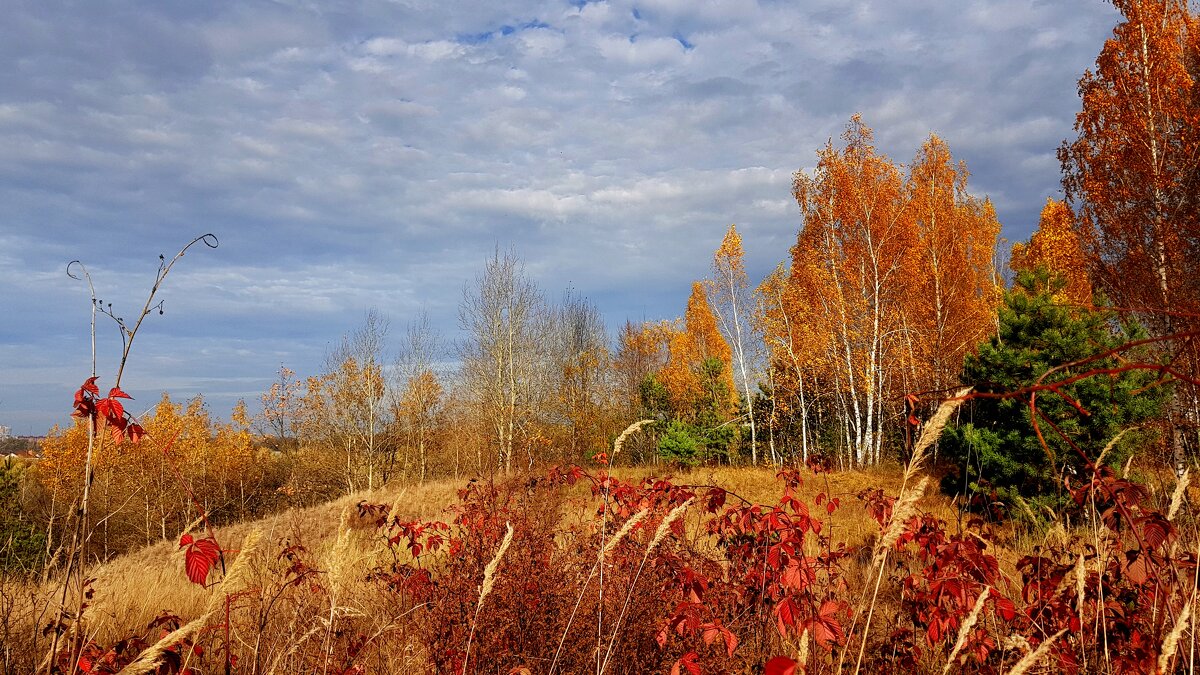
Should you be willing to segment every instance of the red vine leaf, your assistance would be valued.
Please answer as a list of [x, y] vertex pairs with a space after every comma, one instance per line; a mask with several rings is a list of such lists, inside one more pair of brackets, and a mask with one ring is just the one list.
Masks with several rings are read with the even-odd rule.
[[117, 398], [106, 398], [98, 401], [96, 404], [97, 411], [102, 415], [111, 421], [124, 416], [124, 410], [123, 406]]
[[1016, 607], [1012, 600], [998, 595], [992, 595], [995, 612], [1006, 621], [1012, 621], [1016, 616]]
[[793, 659], [783, 656], [776, 656], [767, 661], [764, 667], [764, 675], [794, 675], [799, 664]]
[[840, 603], [834, 600], [827, 600], [822, 605], [817, 615], [813, 618], [812, 625], [814, 639], [818, 645], [827, 650], [831, 648], [831, 643], [839, 643], [843, 641], [844, 637], [842, 626], [836, 615], [840, 608]]
[[718, 621], [701, 625], [702, 633], [702, 638], [705, 644], [712, 644], [717, 638], [721, 639], [726, 648], [727, 654], [731, 656], [739, 643], [738, 638], [726, 627]]
[[681, 675], [681, 665], [691, 675], [700, 675], [701, 669], [698, 661], [699, 655], [694, 651], [689, 651], [674, 663], [671, 671], [671, 675]]
[[185, 567], [187, 576], [192, 582], [202, 586], [206, 584], [207, 578], [212, 568], [220, 559], [221, 551], [215, 540], [211, 536], [195, 541], [191, 535], [185, 534], [180, 541], [180, 548], [186, 548], [185, 557]]
[[1173, 527], [1169, 521], [1159, 513], [1155, 512], [1140, 519], [1143, 530], [1142, 531], [1144, 542], [1147, 547], [1152, 550], [1162, 546], [1173, 532]]

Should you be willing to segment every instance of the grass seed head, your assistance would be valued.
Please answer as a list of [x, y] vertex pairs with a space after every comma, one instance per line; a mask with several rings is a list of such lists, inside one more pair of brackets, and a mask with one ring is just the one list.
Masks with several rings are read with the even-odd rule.
[[1190, 599], [1181, 612], [1173, 628], [1164, 640], [1158, 662], [1159, 672], [1164, 673], [1170, 672], [1169, 667], [1177, 648], [1179, 640], [1186, 629], [1191, 615], [1191, 603]]
[[1051, 645], [1067, 632], [1065, 628], [1040, 643], [1036, 649], [1028, 653], [1014, 665], [1007, 675], [1023, 675], [1033, 667], [1047, 655]]
[[492, 590], [495, 582], [495, 576], [500, 563], [511, 543], [513, 538], [514, 530], [511, 523], [507, 523], [507, 531], [495, 556], [488, 564], [485, 569], [480, 595], [478, 603], [482, 605], [483, 601]]
[[618, 436], [614, 442], [612, 455], [610, 458], [610, 463], [615, 458], [622, 448], [627, 438], [645, 426], [656, 421], [652, 419], [645, 419], [634, 423], [629, 426]]
[[654, 536], [647, 549], [647, 553], [654, 550], [666, 537], [670, 530], [671, 525], [682, 516], [694, 498], [689, 499], [672, 509], [659, 525]]

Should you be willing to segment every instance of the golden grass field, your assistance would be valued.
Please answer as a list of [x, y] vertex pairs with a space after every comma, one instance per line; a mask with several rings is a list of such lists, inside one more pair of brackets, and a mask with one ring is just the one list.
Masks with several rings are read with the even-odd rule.
[[[421, 634], [406, 624], [421, 607], [398, 608], [380, 594], [378, 584], [367, 577], [371, 570], [387, 563], [391, 554], [375, 525], [357, 517], [358, 502], [388, 504], [401, 519], [453, 521], [451, 509], [466, 481], [445, 480], [349, 495], [314, 507], [293, 509], [256, 521], [219, 528], [216, 535], [226, 553], [227, 576], [214, 587], [203, 588], [188, 581], [177, 539], [160, 542], [88, 569], [94, 592], [83, 623], [87, 638], [108, 646], [142, 629], [167, 609], [186, 623], [199, 619], [198, 638], [206, 631], [220, 631], [225, 610], [242, 618], [230, 624], [230, 637], [243, 659], [252, 654], [256, 666], [243, 672], [294, 672], [296, 653], [332, 640], [333, 626], [352, 623], [365, 634], [379, 637], [373, 663], [384, 664], [390, 672], [432, 672]], [[816, 473], [800, 469], [803, 482], [796, 495], [811, 507], [818, 493], [841, 499], [841, 507], [826, 517], [824, 508], [812, 510], [824, 523], [822, 533], [854, 552], [843, 570], [849, 595], [872, 603], [878, 622], [897, 612], [901, 590], [886, 582], [874, 598], [867, 595], [874, 574], [872, 558], [881, 529], [854, 495], [878, 487], [894, 498], [899, 490], [904, 470], [894, 465], [863, 471]], [[998, 558], [1006, 594], [1020, 594], [1016, 561], [1039, 546], [1090, 535], [1081, 530], [1067, 531], [1068, 523], [1053, 521], [1038, 528], [1008, 524], [991, 529], [987, 550]], [[669, 476], [677, 485], [718, 486], [756, 504], [776, 505], [784, 487], [773, 469], [716, 467], [691, 470]], [[583, 481], [562, 491], [558, 513], [544, 515], [558, 538], [598, 532], [597, 501]], [[10, 607], [9, 626], [30, 635], [52, 610], [58, 593], [52, 584], [26, 589]], [[285, 544], [303, 544], [323, 592], [307, 594], [291, 593], [281, 585], [285, 565], [278, 556]], [[916, 509], [945, 520], [949, 532], [961, 531], [963, 515], [953, 502], [930, 486], [916, 503]], [[701, 513], [686, 514], [686, 531], [692, 547], [721, 555], [700, 527]], [[613, 469], [613, 475], [627, 481], [666, 476], [650, 467]], [[265, 609], [264, 597], [277, 597], [282, 604]], [[238, 600], [253, 590], [254, 602]], [[793, 638], [783, 645], [802, 650]], [[495, 574], [505, 583], [504, 565]], [[233, 597], [229, 609], [221, 604]]]

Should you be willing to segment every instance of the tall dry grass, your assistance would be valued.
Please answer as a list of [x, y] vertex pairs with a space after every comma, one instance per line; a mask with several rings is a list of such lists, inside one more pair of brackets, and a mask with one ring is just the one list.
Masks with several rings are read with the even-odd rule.
[[[681, 655], [682, 633], [669, 632], [665, 648], [655, 644], [655, 632], [674, 604], [664, 594], [672, 564], [712, 562], [702, 573], [715, 580], [731, 565], [702, 526], [701, 503], [708, 486], [719, 486], [752, 503], [769, 504], [777, 502], [781, 485], [771, 469], [714, 467], [692, 470], [673, 477], [675, 484], [692, 486], [698, 496], [671, 507], [647, 505], [607, 524], [611, 529], [602, 538], [594, 495], [581, 483], [546, 502], [539, 478], [522, 478], [503, 488], [488, 488], [477, 512], [497, 528], [481, 539], [467, 541], [462, 553], [427, 555], [421, 565], [449, 584], [440, 599], [407, 601], [383, 590], [371, 572], [395, 561], [410, 563], [402, 547], [389, 546], [371, 519], [358, 517], [352, 507], [363, 499], [388, 506], [388, 514], [407, 519], [450, 519], [464, 512], [448, 510], [462, 485], [451, 482], [358, 495], [219, 531], [220, 539], [234, 550], [225, 582], [205, 590], [186, 581], [181, 554], [174, 542], [162, 542], [99, 567], [87, 635], [109, 645], [169, 608], [182, 618], [180, 631], [142, 659], [146, 664], [184, 637], [204, 638], [209, 669], [225, 645], [225, 623], [245, 673], [339, 672], [350, 664], [362, 664], [370, 672], [483, 672], [529, 668], [531, 672], [651, 672], [670, 670]], [[921, 443], [912, 463], [902, 469], [816, 474], [801, 469], [794, 496], [812, 505], [819, 493], [847, 502], [821, 519], [830, 543], [804, 542], [814, 556], [835, 542], [849, 546], [843, 578], [849, 592], [863, 594], [842, 651], [857, 659], [869, 645], [879, 645], [891, 628], [879, 618], [899, 615], [903, 594], [881, 574], [889, 562], [911, 564], [894, 546], [910, 514], [931, 512], [952, 523], [959, 511], [946, 497], [925, 493], [929, 478], [920, 467], [929, 445]], [[742, 640], [733, 656], [723, 656], [721, 638], [700, 654], [718, 669], [750, 668], [776, 652], [801, 657], [809, 672], [838, 672], [837, 657], [813, 646], [811, 629], [779, 636], [771, 613], [749, 612], [725, 619]], [[969, 662], [968, 634], [979, 628], [995, 631], [984, 612], [991, 588], [976, 598], [968, 616], [916, 672], [947, 673]], [[1171, 664], [1187, 658], [1194, 632], [1189, 613], [1174, 617], [1157, 639]], [[1011, 579], [1019, 576], [1012, 565], [1035, 540], [999, 527], [990, 544]], [[867, 489], [884, 489], [898, 497], [883, 530], [852, 498]], [[1077, 607], [1094, 601], [1081, 589], [1092, 564], [1073, 556], [1070, 576], [1063, 581]], [[1186, 486], [1170, 491], [1174, 522], [1196, 542]], [[1007, 661], [1034, 670], [1046, 668], [1047, 639], [1019, 654]], [[298, 544], [306, 548], [296, 555], [316, 572], [299, 579], [280, 548]], [[605, 564], [608, 590], [601, 599], [593, 576]], [[649, 469], [613, 470], [626, 481], [650, 475]], [[686, 523], [683, 538], [670, 537], [673, 524]], [[1088, 531], [1057, 524], [1072, 538]], [[603, 633], [599, 649], [590, 632], [599, 624]], [[712, 597], [711, 603], [736, 602], [736, 598]], [[234, 598], [227, 618], [223, 602]], [[841, 673], [862, 668], [846, 663]]]

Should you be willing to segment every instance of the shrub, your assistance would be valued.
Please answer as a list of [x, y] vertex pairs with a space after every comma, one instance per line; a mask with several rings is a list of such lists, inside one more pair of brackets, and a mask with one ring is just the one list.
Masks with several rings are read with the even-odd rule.
[[29, 476], [29, 467], [24, 461], [10, 459], [0, 460], [0, 573], [16, 571], [38, 569], [46, 547], [45, 531], [42, 526], [27, 514], [24, 503], [24, 495], [32, 482]]

